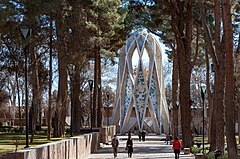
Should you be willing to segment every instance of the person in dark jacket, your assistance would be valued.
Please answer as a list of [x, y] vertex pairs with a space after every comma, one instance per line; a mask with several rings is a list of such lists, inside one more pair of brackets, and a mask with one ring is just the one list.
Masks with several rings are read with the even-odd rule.
[[138, 133], [139, 141], [141, 141], [142, 134], [140, 130]]
[[131, 136], [130, 132], [129, 134], [128, 132], [128, 138], [126, 144], [126, 148], [128, 152], [128, 157], [131, 158], [132, 157], [133, 147], [133, 142]]
[[114, 137], [112, 139], [112, 143], [111, 143], [112, 145], [114, 156], [115, 159], [117, 156], [117, 151], [119, 143], [118, 139], [116, 135], [114, 135]]
[[142, 141], [146, 141], [145, 140], [146, 131], [144, 129], [142, 132]]
[[169, 132], [169, 135], [166, 136], [166, 141], [165, 141], [168, 146], [168, 143], [171, 145], [173, 138], [172, 140], [172, 136]]
[[174, 139], [172, 148], [174, 149], [175, 157], [175, 159], [179, 159], [180, 151], [182, 147], [180, 140], [179, 141], [178, 137], [174, 137], [176, 138]]

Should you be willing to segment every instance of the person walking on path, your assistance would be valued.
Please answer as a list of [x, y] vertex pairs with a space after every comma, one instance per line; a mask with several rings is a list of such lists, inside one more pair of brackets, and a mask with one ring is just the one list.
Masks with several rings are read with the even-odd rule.
[[180, 151], [182, 147], [180, 140], [179, 141], [178, 137], [175, 137], [172, 148], [174, 149], [175, 157], [175, 159], [179, 159]]
[[146, 131], [144, 129], [142, 132], [142, 141], [146, 141], [145, 140]]
[[119, 143], [118, 139], [116, 135], [114, 135], [113, 139], [112, 137], [112, 142], [111, 142], [113, 150], [114, 156], [115, 159], [117, 156], [117, 151]]
[[139, 142], [140, 141], [141, 141], [142, 134], [141, 131], [138, 131]]
[[169, 143], [171, 146], [173, 138], [171, 134], [169, 134], [169, 139], [170, 143]]
[[132, 158], [130, 157], [132, 157], [133, 147], [133, 142], [131, 136], [130, 132], [129, 134], [128, 132], [128, 137], [126, 145], [126, 148], [128, 152], [128, 157]]
[[168, 142], [171, 146], [172, 140], [172, 136], [169, 132], [169, 135], [166, 136], [166, 141], [165, 141], [168, 146]]
[[166, 140], [165, 141], [166, 145], [168, 145], [169, 137], [169, 135], [166, 135]]

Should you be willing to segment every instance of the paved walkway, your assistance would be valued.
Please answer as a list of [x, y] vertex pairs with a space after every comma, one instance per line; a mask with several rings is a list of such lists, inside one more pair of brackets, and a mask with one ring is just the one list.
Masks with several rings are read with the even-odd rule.
[[[146, 140], [145, 142], [141, 141], [142, 142], [138, 141], [138, 136], [132, 136], [133, 140], [133, 144], [134, 150], [132, 158], [137, 159], [174, 159], [174, 154], [172, 149], [172, 145], [166, 145], [164, 141], [165, 136], [148, 135], [146, 136]], [[88, 156], [88, 159], [112, 159], [113, 157], [112, 149], [111, 145], [102, 145], [100, 149], [95, 153], [92, 154]], [[128, 158], [126, 150], [124, 150], [126, 144], [127, 136], [118, 136], [119, 138], [120, 143], [118, 151], [118, 159], [124, 159]], [[192, 154], [188, 155], [184, 155], [182, 151], [179, 158], [182, 159], [194, 159], [194, 157]]]

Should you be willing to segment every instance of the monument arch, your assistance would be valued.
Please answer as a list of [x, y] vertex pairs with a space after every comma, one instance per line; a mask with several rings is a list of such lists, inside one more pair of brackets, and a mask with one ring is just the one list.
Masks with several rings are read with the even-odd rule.
[[146, 31], [138, 31], [134, 33], [127, 39], [126, 44], [123, 48], [119, 50], [120, 55], [119, 60], [117, 79], [116, 97], [114, 102], [114, 106], [112, 116], [112, 123], [119, 126], [118, 131], [122, 134], [134, 130], [138, 130], [142, 131], [145, 130], [152, 133], [160, 134], [164, 131], [166, 134], [169, 130], [169, 118], [168, 107], [166, 101], [163, 76], [162, 53], [160, 45], [157, 39], [151, 34]]

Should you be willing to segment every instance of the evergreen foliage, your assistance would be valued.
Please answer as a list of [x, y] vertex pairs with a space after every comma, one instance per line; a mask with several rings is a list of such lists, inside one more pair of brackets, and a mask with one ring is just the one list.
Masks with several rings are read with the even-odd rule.
[[[121, 1], [117, 0], [79, 0], [81, 1], [64, 0], [60, 1], [56, 0], [15, 0], [11, 1], [5, 0], [0, 1], [0, 28], [1, 44], [0, 51], [1, 65], [0, 70], [5, 72], [5, 78], [1, 78], [2, 82], [6, 84], [6, 77], [14, 76], [17, 71], [19, 80], [25, 82], [23, 81], [24, 65], [24, 60], [23, 49], [26, 45], [20, 33], [19, 26], [24, 25], [28, 25], [32, 30], [32, 37], [27, 39], [27, 43], [30, 42], [29, 67], [30, 80], [31, 94], [35, 94], [33, 99], [39, 95], [42, 96], [48, 88], [47, 82], [49, 77], [48, 70], [49, 49], [50, 43], [49, 37], [52, 37], [51, 45], [53, 50], [53, 54], [56, 63], [61, 59], [56, 59], [58, 54], [60, 53], [68, 59], [67, 64], [74, 64], [79, 71], [81, 71], [81, 79], [77, 80], [81, 86], [80, 88], [85, 89], [85, 84], [88, 77], [84, 72], [88, 71], [87, 63], [89, 58], [92, 58], [97, 47], [101, 48], [101, 53], [104, 58], [111, 58], [116, 57], [117, 50], [121, 47], [124, 42], [127, 33], [124, 26], [125, 11], [121, 7]], [[79, 93], [84, 93], [84, 90], [80, 90], [74, 93], [78, 100]], [[53, 30], [52, 32], [49, 24], [51, 20], [53, 23]], [[61, 74], [61, 69], [55, 71], [55, 75]], [[39, 81], [38, 86], [34, 84], [36, 78]], [[61, 85], [58, 90], [61, 91]], [[40, 92], [40, 94], [36, 93], [35, 91]], [[36, 72], [37, 77], [34, 77]], [[37, 72], [35, 71], [37, 67]]]

